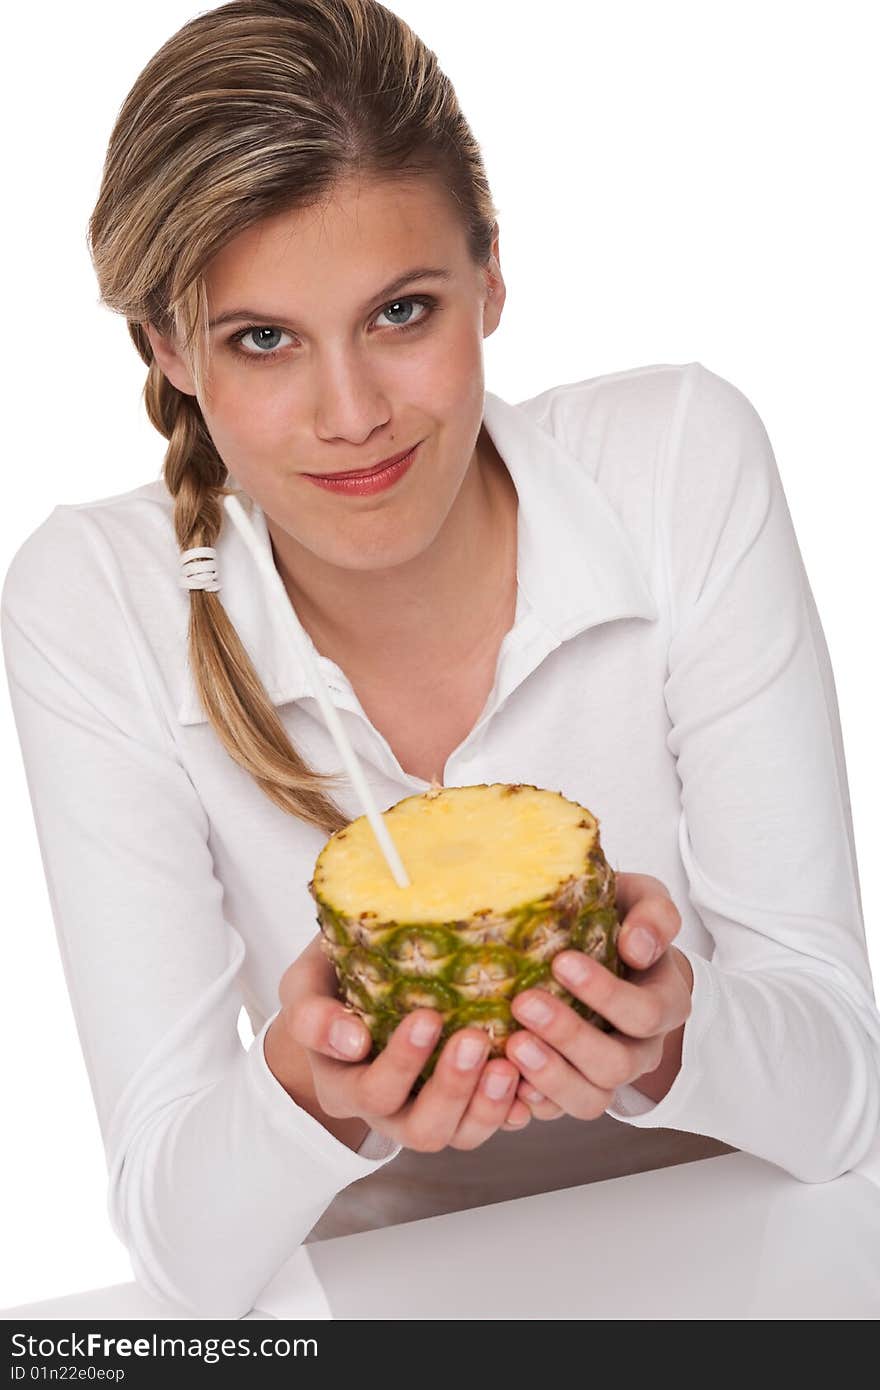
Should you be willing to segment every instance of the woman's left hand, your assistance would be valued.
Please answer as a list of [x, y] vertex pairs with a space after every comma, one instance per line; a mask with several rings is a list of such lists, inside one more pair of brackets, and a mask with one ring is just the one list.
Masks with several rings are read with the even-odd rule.
[[[523, 1074], [517, 1093], [537, 1119], [553, 1119], [565, 1114], [585, 1120], [598, 1118], [611, 1104], [615, 1088], [656, 1072], [643, 1091], [657, 1101], [668, 1091], [680, 1067], [683, 1029], [692, 1007], [693, 972], [687, 957], [670, 944], [681, 927], [681, 917], [664, 884], [651, 875], [617, 872], [616, 877], [616, 904], [621, 923], [617, 949], [622, 960], [640, 972], [629, 980], [622, 979], [580, 950], [563, 950], [552, 960], [553, 975], [569, 992], [612, 1024], [614, 1031], [606, 1033], [577, 1014], [574, 1009], [539, 986], [522, 992], [512, 1000], [511, 1010], [522, 1027], [507, 1039], [505, 1052]], [[655, 942], [656, 954], [648, 960], [638, 953], [643, 928]], [[529, 1004], [543, 1006], [546, 1019], [529, 1016]], [[583, 972], [582, 979], [566, 973], [567, 964]]]

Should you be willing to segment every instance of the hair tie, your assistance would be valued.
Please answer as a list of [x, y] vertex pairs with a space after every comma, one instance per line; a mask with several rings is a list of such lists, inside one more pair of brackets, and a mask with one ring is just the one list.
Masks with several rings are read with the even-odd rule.
[[184, 588], [216, 591], [220, 589], [217, 562], [217, 550], [213, 547], [195, 547], [182, 552], [180, 556], [182, 573], [179, 579], [180, 586]]

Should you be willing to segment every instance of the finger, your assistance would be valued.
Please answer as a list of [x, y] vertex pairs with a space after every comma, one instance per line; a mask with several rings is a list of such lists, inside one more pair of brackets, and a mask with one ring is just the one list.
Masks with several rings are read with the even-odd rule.
[[[519, 1041], [519, 1029], [513, 1049], [513, 1058], [521, 1069], [525, 1060], [531, 1060], [530, 1081], [556, 1103], [563, 1104], [558, 1083], [563, 1078], [570, 1085], [571, 1080], [565, 1071], [553, 1070], [545, 1064], [558, 1056], [570, 1063], [575, 1072], [601, 1091], [612, 1093], [618, 1086], [629, 1084], [640, 1076], [657, 1068], [663, 1058], [663, 1035], [635, 1039], [618, 1031], [606, 1032], [583, 1019], [565, 1004], [554, 1000], [554, 1016], [550, 1023], [539, 1027], [530, 1023], [531, 1034]], [[538, 1051], [544, 1054], [544, 1067], [538, 1065]], [[556, 1077], [557, 1087], [553, 1089], [552, 1077]]]
[[363, 1060], [372, 1049], [372, 1038], [367, 1028], [352, 1009], [339, 1001], [316, 995], [306, 995], [294, 1006], [285, 1008], [283, 1012], [285, 1023], [294, 1041], [314, 1052], [349, 1063]]
[[489, 1039], [484, 1029], [473, 1026], [456, 1031], [443, 1047], [433, 1072], [410, 1107], [398, 1132], [403, 1136], [400, 1141], [422, 1152], [436, 1152], [448, 1145], [457, 1130], [470, 1103], [488, 1055]]
[[672, 897], [666, 886], [658, 877], [646, 874], [620, 871], [615, 871], [615, 903], [621, 916], [630, 912], [638, 902], [645, 898], [656, 897]]
[[[573, 996], [623, 1033], [633, 1038], [649, 1038], [677, 1027], [690, 1015], [691, 999], [681, 974], [666, 953], [651, 967], [628, 980], [618, 976], [587, 954], [576, 950], [565, 950], [554, 956], [551, 965], [552, 974]], [[544, 1025], [534, 1018], [527, 1017], [530, 997], [536, 996], [546, 1001], [555, 1021], [565, 1004], [549, 995], [549, 991], [532, 989], [515, 997], [512, 1007], [516, 1017], [529, 1027], [537, 1026], [544, 1032]]]
[[420, 1008], [408, 1015], [394, 1030], [383, 1049], [370, 1061], [355, 1065], [317, 1053], [310, 1058], [318, 1101], [324, 1110], [333, 1117], [357, 1114], [366, 1118], [396, 1115], [407, 1105], [413, 1085], [426, 1063], [441, 1031], [442, 1017], [437, 1011]]
[[622, 926], [618, 938], [618, 950], [625, 961], [640, 970], [649, 967], [669, 945], [681, 929], [682, 921], [680, 913], [667, 890], [660, 880], [648, 875], [632, 874], [618, 874], [617, 878], [616, 905]]
[[[532, 1034], [520, 1029], [507, 1038], [505, 1045], [507, 1054], [519, 1069], [527, 1083], [535, 1088], [566, 1113], [580, 1119], [591, 1120], [602, 1114], [611, 1102], [613, 1090], [596, 1085], [589, 1077], [568, 1062], [553, 1048], [541, 1042]], [[579, 1019], [585, 1030], [593, 1027]]]
[[[659, 1066], [662, 1056], [664, 1028], [642, 1039], [617, 1030], [606, 1032], [583, 1018], [563, 1000], [554, 997], [545, 989], [525, 990], [512, 1000], [511, 1009], [516, 1020], [537, 1039], [549, 1045], [549, 1051], [564, 1058], [596, 1087], [610, 1091]], [[519, 1066], [533, 1053], [532, 1068], [538, 1072], [540, 1047], [534, 1048], [528, 1033], [522, 1040], [514, 1033], [513, 1056]], [[534, 1084], [558, 1103], [563, 1104], [558, 1095], [539, 1079]], [[621, 984], [617, 977], [605, 971], [612, 984]], [[680, 976], [675, 972], [678, 982], [672, 987], [677, 991], [682, 988]], [[587, 988], [579, 988], [578, 995], [590, 996]], [[640, 992], [645, 993], [648, 987], [643, 985]], [[605, 1016], [604, 1006], [598, 1009]]]
[[532, 1117], [529, 1107], [517, 1097], [512, 1104], [507, 1119], [501, 1127], [504, 1131], [514, 1131], [526, 1128]]
[[517, 1095], [527, 1106], [530, 1114], [535, 1118], [541, 1120], [550, 1120], [558, 1118], [565, 1113], [560, 1106], [551, 1101], [541, 1092], [525, 1081], [521, 1081]]
[[361, 1059], [371, 1050], [372, 1040], [368, 1030], [351, 1007], [340, 999], [335, 969], [324, 953], [322, 936], [318, 934], [284, 973], [278, 988], [284, 1023], [294, 1041], [303, 1046], [335, 1058], [343, 1058], [349, 1061]]
[[457, 1129], [450, 1139], [451, 1147], [464, 1150], [476, 1148], [490, 1137], [508, 1118], [519, 1077], [517, 1069], [502, 1059], [490, 1061], [485, 1067]]

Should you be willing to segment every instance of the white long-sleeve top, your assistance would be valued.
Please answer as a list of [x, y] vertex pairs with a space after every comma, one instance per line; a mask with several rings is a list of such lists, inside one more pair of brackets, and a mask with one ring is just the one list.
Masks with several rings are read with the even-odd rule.
[[[831, 666], [770, 443], [756, 410], [735, 386], [698, 364], [648, 366], [557, 387], [515, 406], [487, 391], [483, 420], [518, 490], [518, 602], [483, 712], [444, 766], [444, 785], [520, 781], [563, 792], [599, 817], [602, 846], [614, 869], [654, 874], [666, 884], [683, 918], [676, 942], [695, 971], [680, 1074], [659, 1104], [623, 1085], [600, 1121], [533, 1121], [522, 1133], [499, 1132], [477, 1150], [417, 1154], [372, 1132], [354, 1153], [290, 1098], [266, 1065], [262, 1040], [279, 1007], [279, 978], [318, 931], [308, 882], [326, 835], [278, 809], [225, 751], [200, 706], [186, 658], [189, 593], [182, 588], [170, 497], [161, 479], [109, 499], [56, 507], [15, 553], [2, 590], [2, 638], [9, 688], [64, 970], [106, 1148], [110, 1217], [145, 1288], [208, 1316], [243, 1316], [299, 1243], [580, 1182], [610, 1173], [647, 1129], [703, 1135], [761, 1157], [809, 1183], [847, 1172], [870, 1148], [880, 1115], [880, 1025], [866, 948], [842, 739]], [[316, 770], [339, 772], [338, 756], [271, 592], [236, 530], [226, 523], [218, 540], [220, 595], [294, 743]], [[429, 785], [404, 771], [339, 665], [314, 652], [381, 808]], [[256, 1036], [245, 1048], [236, 1025], [244, 1003]], [[362, 813], [352, 788], [336, 800], [351, 818]], [[251, 502], [251, 516], [271, 556], [264, 514]]]

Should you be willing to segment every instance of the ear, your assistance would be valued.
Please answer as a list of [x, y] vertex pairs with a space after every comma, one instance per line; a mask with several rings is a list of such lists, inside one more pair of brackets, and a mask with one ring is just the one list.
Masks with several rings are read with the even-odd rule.
[[196, 396], [195, 384], [185, 359], [179, 351], [174, 340], [159, 333], [152, 324], [146, 322], [143, 326], [151, 345], [155, 359], [163, 373], [172, 385], [183, 394]]
[[500, 233], [496, 222], [490, 257], [484, 272], [486, 279], [486, 296], [483, 315], [484, 337], [489, 336], [498, 326], [506, 296], [506, 286], [501, 272], [499, 243]]

